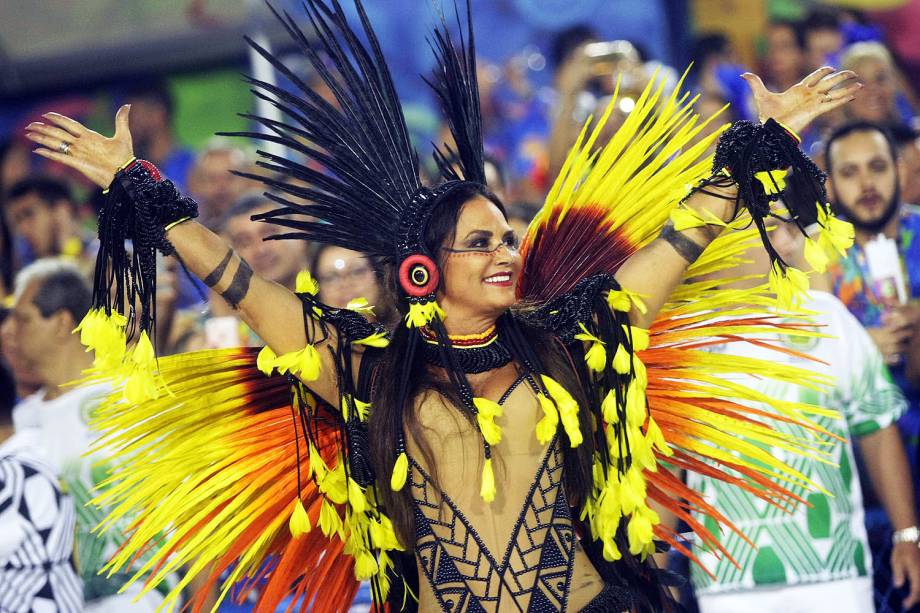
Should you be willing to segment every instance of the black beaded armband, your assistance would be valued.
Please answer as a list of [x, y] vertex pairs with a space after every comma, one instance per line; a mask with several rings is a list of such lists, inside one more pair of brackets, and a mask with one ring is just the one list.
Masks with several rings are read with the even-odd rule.
[[605, 291], [622, 289], [615, 278], [608, 273], [598, 273], [582, 279], [570, 290], [550, 300], [534, 310], [520, 313], [519, 317], [529, 325], [549, 332], [567, 344], [575, 342], [575, 336], [580, 332], [579, 323], [593, 320], [598, 299], [602, 298]]
[[[141, 218], [163, 228], [173, 223], [185, 219], [198, 217], [197, 203], [190, 198], [181, 196], [173, 182], [164, 178], [154, 164], [143, 160], [135, 160], [116, 174], [112, 184], [121, 188]], [[167, 254], [173, 253], [171, 248]]]
[[[795, 223], [804, 232], [804, 225], [801, 219], [803, 211], [810, 211], [827, 201], [824, 185], [827, 176], [800, 150], [798, 138], [775, 120], [769, 118], [764, 124], [742, 121], [736, 122], [722, 134], [718, 143], [713, 164], [713, 175], [696, 186], [687, 197], [699, 192], [712, 196], [732, 199], [735, 203], [735, 219], [743, 206], [749, 212], [772, 262], [778, 263], [784, 271], [786, 265], [771, 244], [765, 225], [765, 219], [772, 216]], [[737, 184], [737, 195], [724, 196], [709, 189], [713, 187], [726, 187], [732, 183]], [[788, 212], [788, 218], [782, 217], [770, 208], [781, 199]], [[794, 180], [795, 189], [787, 189], [786, 176]]]
[[132, 160], [116, 173], [106, 193], [106, 198], [98, 218], [99, 247], [95, 269], [92, 307], [107, 315], [116, 312], [126, 315], [125, 334], [129, 341], [143, 333], [155, 340], [157, 267], [157, 251], [170, 256], [176, 251], [166, 236], [165, 226], [176, 221], [197, 216], [197, 206], [193, 200], [181, 197], [172, 182], [164, 179], [154, 165], [142, 160]]
[[[319, 321], [321, 325], [331, 325], [336, 331], [338, 336], [347, 343], [351, 343], [378, 333], [386, 332], [386, 328], [381, 324], [369, 322], [364, 316], [352, 310], [333, 308], [321, 302], [309, 293], [298, 293], [297, 295], [302, 301], [305, 317], [311, 317]], [[315, 338], [309, 342], [316, 342]], [[317, 311], [322, 314], [317, 316]]]

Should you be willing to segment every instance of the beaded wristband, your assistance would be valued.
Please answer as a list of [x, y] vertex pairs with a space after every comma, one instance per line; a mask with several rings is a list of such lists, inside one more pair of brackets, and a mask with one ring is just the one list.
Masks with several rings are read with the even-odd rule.
[[172, 181], [163, 178], [157, 167], [148, 161], [135, 159], [116, 174], [112, 184], [118, 184], [126, 193], [135, 207], [145, 209], [147, 218], [164, 228], [179, 221], [198, 217], [197, 204], [194, 200], [181, 196]]
[[164, 231], [168, 232], [173, 228], [183, 223], [192, 219], [191, 215], [182, 218], [168, 224], [164, 227]]

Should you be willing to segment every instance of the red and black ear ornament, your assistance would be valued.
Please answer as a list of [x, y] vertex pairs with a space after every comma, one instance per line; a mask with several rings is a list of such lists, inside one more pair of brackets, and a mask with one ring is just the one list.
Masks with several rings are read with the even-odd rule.
[[408, 298], [409, 306], [409, 311], [406, 316], [406, 326], [419, 328], [425, 326], [433, 320], [436, 315], [443, 317], [443, 313], [436, 301], [436, 293], [440, 280], [440, 272], [437, 265], [431, 257], [420, 253], [414, 253], [404, 258], [399, 266], [398, 274], [401, 288]]

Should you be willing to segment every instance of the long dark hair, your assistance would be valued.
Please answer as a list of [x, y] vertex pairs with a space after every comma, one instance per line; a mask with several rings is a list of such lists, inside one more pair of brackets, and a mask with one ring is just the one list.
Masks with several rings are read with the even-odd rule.
[[[12, 293], [14, 276], [14, 266], [13, 257], [14, 255], [12, 234], [6, 219], [3, 203], [0, 202], [0, 282], [4, 291], [8, 293]], [[4, 197], [0, 195], [0, 200]]]
[[[438, 485], [435, 456], [425, 437], [414, 408], [420, 394], [438, 393], [457, 409], [458, 415], [473, 423], [472, 415], [466, 410], [458, 390], [449, 377], [439, 377], [427, 366], [421, 351], [415, 351], [420, 333], [399, 324], [393, 332], [390, 343], [376, 367], [370, 391], [372, 410], [368, 421], [372, 463], [376, 473], [380, 498], [401, 543], [411, 552], [415, 541], [414, 511], [411, 489], [408, 485], [396, 493], [390, 487], [390, 475], [398, 453], [395, 443], [406, 432], [417, 445], [427, 465], [431, 467], [433, 480]], [[535, 329], [528, 329], [509, 312], [497, 321], [500, 337], [506, 342], [518, 367], [532, 370], [537, 375], [544, 373], [559, 381], [583, 407], [587, 401], [574, 364], [566, 350], [551, 336]], [[464, 204], [477, 196], [485, 197], [506, 213], [501, 202], [484, 187], [473, 184], [463, 184], [444, 195], [436, 204], [425, 232], [424, 246], [431, 253], [440, 253], [440, 247], [453, 241], [458, 219]], [[584, 443], [575, 449], [564, 443], [565, 485], [570, 504], [579, 505], [589, 494], [594, 446], [592, 436], [585, 436]], [[402, 295], [393, 270], [387, 270], [384, 287], [394, 296]], [[582, 411], [580, 415], [582, 432], [591, 432], [587, 412]], [[408, 393], [403, 396], [399, 383], [408, 376]], [[408, 306], [403, 303], [398, 306], [404, 313]]]
[[[15, 265], [12, 232], [5, 213], [9, 199], [8, 195], [9, 185], [0, 184], [0, 283], [4, 292], [12, 294], [13, 286]], [[4, 161], [14, 145], [11, 141], [0, 141], [0, 164]]]

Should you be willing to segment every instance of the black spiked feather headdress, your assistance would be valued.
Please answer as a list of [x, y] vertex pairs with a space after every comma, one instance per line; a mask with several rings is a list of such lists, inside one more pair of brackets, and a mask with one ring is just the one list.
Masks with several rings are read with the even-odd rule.
[[252, 218], [286, 228], [272, 239], [305, 239], [359, 251], [396, 268], [410, 314], [409, 325], [424, 325], [438, 312], [434, 299], [440, 278], [435, 256], [426, 249], [422, 240], [432, 211], [441, 199], [459, 186], [473, 184], [485, 190], [480, 114], [471, 11], [467, 0], [467, 37], [455, 43], [443, 19], [429, 41], [437, 60], [433, 78], [428, 81], [440, 101], [457, 149], [443, 144], [434, 154], [444, 181], [432, 187], [423, 186], [419, 176], [419, 157], [411, 142], [397, 93], [379, 43], [360, 0], [354, 0], [366, 43], [350, 27], [339, 0], [305, 0], [304, 5], [312, 31], [309, 38], [289, 14], [270, 8], [331, 92], [335, 103], [325, 100], [272, 53], [247, 37], [247, 42], [299, 91], [295, 93], [250, 77], [253, 94], [277, 107], [287, 118], [283, 121], [247, 114], [243, 116], [265, 127], [266, 132], [236, 132], [228, 134], [279, 144], [322, 168], [262, 151], [257, 165], [273, 174], [237, 173], [265, 184], [273, 191], [266, 195], [280, 207]]

